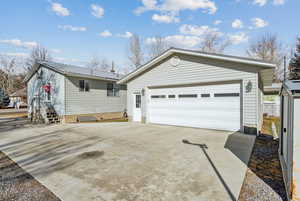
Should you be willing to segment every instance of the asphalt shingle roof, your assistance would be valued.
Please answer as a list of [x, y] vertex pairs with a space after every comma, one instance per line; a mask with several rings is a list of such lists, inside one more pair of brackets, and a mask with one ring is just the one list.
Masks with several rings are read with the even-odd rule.
[[293, 91], [300, 91], [300, 80], [288, 80], [284, 82], [284, 85], [288, 90]]
[[91, 70], [90, 68], [64, 64], [55, 62], [45, 61], [38, 62], [38, 63], [46, 67], [48, 67], [59, 72], [63, 74], [69, 75], [73, 75], [92, 76], [101, 78], [108, 79], [118, 80], [122, 78], [122, 75], [121, 75], [117, 73], [103, 71], [97, 70]]

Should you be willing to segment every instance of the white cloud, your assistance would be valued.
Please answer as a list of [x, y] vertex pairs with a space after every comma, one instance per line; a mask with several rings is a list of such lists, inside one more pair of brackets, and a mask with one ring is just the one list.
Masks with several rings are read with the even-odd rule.
[[261, 6], [264, 6], [267, 2], [267, 0], [254, 0], [253, 3], [254, 4]]
[[228, 37], [231, 42], [236, 45], [244, 42], [247, 42], [249, 38], [245, 33], [241, 32], [242, 33], [233, 34], [229, 34]]
[[54, 57], [54, 61], [55, 60], [63, 62], [78, 62], [81, 60], [72, 58], [58, 57]]
[[13, 39], [9, 40], [0, 40], [0, 43], [9, 44], [14, 46], [26, 48], [28, 49], [38, 46], [38, 43], [33, 41], [22, 41], [18, 39]]
[[57, 57], [54, 57], [53, 60], [57, 62], [60, 62], [68, 64], [77, 65], [83, 65], [85, 66], [88, 62], [75, 58], [58, 57]]
[[87, 28], [85, 27], [78, 27], [70, 25], [59, 25], [58, 27], [63, 30], [74, 31], [78, 31], [83, 32], [87, 30]]
[[2, 55], [12, 57], [27, 57], [30, 55], [27, 53], [15, 52], [13, 53], [10, 52], [6, 53], [0, 53], [0, 55]]
[[222, 34], [220, 31], [219, 33], [217, 28], [210, 28], [209, 26], [205, 26], [189, 25], [186, 24], [182, 25], [179, 29], [180, 33], [190, 35], [201, 36], [205, 34], [212, 33], [217, 33]]
[[129, 38], [133, 36], [133, 34], [132, 33], [127, 31], [128, 32], [126, 32], [123, 34], [119, 34], [116, 36], [124, 38]]
[[[200, 37], [196, 36], [192, 36], [176, 35], [170, 35], [172, 36], [167, 36], [163, 38], [164, 40], [165, 41], [172, 46], [177, 47], [192, 48], [200, 44], [202, 40]], [[147, 38], [146, 40], [146, 44], [150, 44], [155, 42], [155, 37], [151, 38]]]
[[201, 9], [205, 12], [209, 13], [210, 14], [214, 14], [217, 10], [217, 8], [214, 2], [210, 0], [163, 0], [159, 5], [157, 0], [141, 0], [143, 5], [143, 6], [137, 8], [135, 11], [136, 14], [140, 14], [146, 11], [153, 10], [155, 10], [165, 12], [177, 13], [184, 10], [196, 10]]
[[103, 37], [108, 37], [112, 36], [112, 33], [108, 30], [104, 30], [106, 31], [101, 32], [99, 35]]
[[285, 4], [285, 0], [273, 0], [273, 4], [276, 5], [281, 5]]
[[218, 25], [222, 23], [222, 21], [221, 20], [217, 20], [216, 21], [215, 20], [213, 24], [215, 25]]
[[261, 28], [265, 27], [269, 25], [268, 22], [260, 18], [252, 18], [251, 20], [254, 27], [257, 28]]
[[199, 45], [202, 40], [200, 37], [194, 36], [186, 36], [178, 35], [175, 35], [171, 36], [167, 36], [165, 39], [168, 43], [173, 44], [175, 46], [180, 46], [190, 48], [194, 47], [198, 45]]
[[62, 4], [53, 2], [52, 4], [51, 2], [52, 11], [56, 13], [56, 15], [61, 16], [69, 16], [70, 14], [70, 12], [67, 8], [63, 7], [63, 5]]
[[174, 15], [161, 15], [155, 14], [152, 16], [152, 20], [153, 20], [160, 23], [177, 23], [181, 20], [179, 18]]
[[141, 0], [143, 5], [144, 6], [139, 7], [134, 11], [136, 14], [140, 14], [149, 10], [156, 10], [157, 8], [157, 0]]
[[235, 19], [232, 23], [232, 27], [235, 28], [243, 28], [243, 22], [239, 19]]
[[50, 51], [53, 53], [57, 54], [62, 52], [62, 50], [58, 49], [51, 49]]
[[104, 15], [104, 10], [101, 6], [96, 4], [92, 4], [91, 7], [92, 11], [92, 15], [98, 18], [102, 18]]

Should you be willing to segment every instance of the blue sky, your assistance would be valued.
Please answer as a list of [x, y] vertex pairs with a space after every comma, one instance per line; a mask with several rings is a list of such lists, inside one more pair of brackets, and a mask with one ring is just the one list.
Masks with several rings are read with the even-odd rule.
[[204, 34], [208, 32], [219, 32], [223, 37], [231, 39], [234, 44], [225, 51], [225, 53], [237, 55], [244, 55], [247, 47], [250, 42], [263, 33], [269, 32], [277, 34], [280, 40], [288, 46], [292, 46], [296, 37], [300, 35], [299, 24], [295, 20], [300, 18], [299, 10], [300, 6], [300, 0], [125, 0], [33, 0], [10, 0], [1, 2], [0, 11], [1, 15], [0, 26], [0, 54], [24, 57], [29, 53], [31, 48], [37, 44], [41, 44], [51, 50], [54, 59], [61, 62], [84, 65], [85, 62], [95, 56], [115, 61], [119, 67], [128, 66], [127, 51], [128, 41], [131, 34], [135, 33], [142, 37], [146, 44], [151, 43], [151, 38], [159, 34], [174, 46], [196, 49], [200, 44]]

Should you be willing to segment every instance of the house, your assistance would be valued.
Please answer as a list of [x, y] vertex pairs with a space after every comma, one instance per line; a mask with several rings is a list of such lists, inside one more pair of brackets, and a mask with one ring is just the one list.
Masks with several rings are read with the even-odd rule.
[[219, 54], [213, 54], [182, 49], [171, 48], [121, 79], [116, 83], [121, 84], [127, 84], [127, 107], [128, 115], [130, 120], [140, 122], [162, 124], [183, 126], [238, 131], [257, 134], [260, 131], [262, 123], [263, 100], [264, 86], [271, 86], [272, 82], [272, 76], [275, 65], [264, 61]]
[[291, 200], [300, 200], [300, 187], [299, 183], [300, 179], [300, 119], [300, 80], [289, 80], [284, 82], [280, 93], [281, 97], [281, 132], [279, 138], [280, 142], [279, 153], [280, 160], [287, 192], [287, 193]]
[[14, 103], [18, 101], [22, 102], [21, 103], [21, 107], [26, 107], [27, 105], [27, 91], [26, 87], [22, 89], [20, 89], [9, 95], [10, 100], [10, 104], [9, 107], [14, 107]]
[[265, 97], [264, 98], [264, 102], [263, 111], [264, 115], [279, 117], [280, 115], [280, 98], [279, 93], [281, 89], [282, 85], [281, 83], [274, 83], [270, 86], [265, 86], [264, 89], [264, 93]]
[[27, 83], [28, 107], [29, 114], [32, 118], [34, 116], [47, 120], [49, 114], [55, 114], [55, 120], [66, 122], [77, 122], [79, 116], [95, 116], [98, 120], [110, 118], [118, 118], [122, 116], [126, 108], [126, 85], [117, 85], [116, 82], [122, 77], [113, 71], [109, 72], [94, 70], [87, 68], [80, 67], [52, 62], [37, 62], [34, 66], [32, 71], [26, 76], [25, 81]]

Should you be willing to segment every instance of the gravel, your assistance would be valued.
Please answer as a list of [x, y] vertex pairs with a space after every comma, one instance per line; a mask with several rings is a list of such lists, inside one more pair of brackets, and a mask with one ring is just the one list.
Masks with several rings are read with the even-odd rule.
[[28, 173], [26, 172], [7, 156], [2, 152], [0, 152], [0, 200], [3, 201], [61, 201], [55, 195]]
[[286, 196], [284, 183], [278, 153], [279, 142], [277, 140], [273, 140], [273, 137], [266, 135], [259, 135], [256, 139], [248, 166], [248, 168], [243, 185], [242, 186], [239, 198], [239, 201], [286, 201], [288, 200]]

